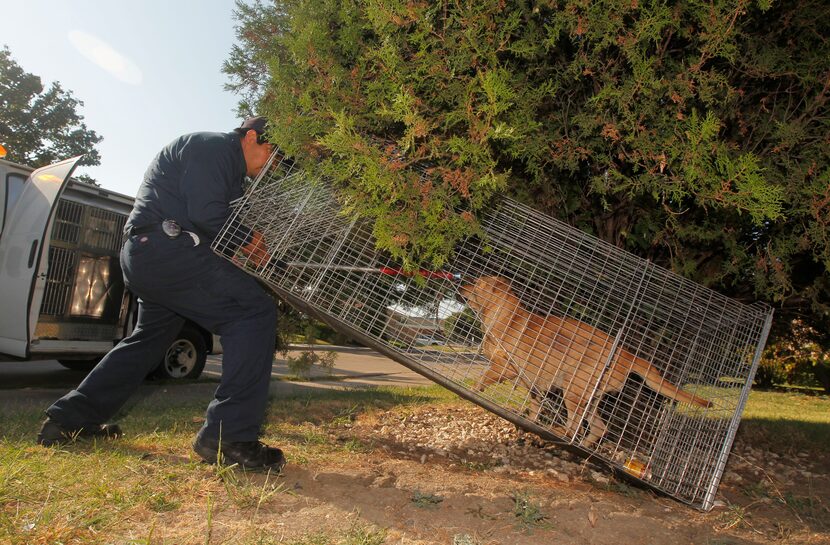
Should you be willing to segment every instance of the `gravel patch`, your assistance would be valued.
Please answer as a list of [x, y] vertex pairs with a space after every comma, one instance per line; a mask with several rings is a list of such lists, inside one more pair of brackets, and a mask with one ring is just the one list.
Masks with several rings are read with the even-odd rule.
[[[374, 414], [370, 420], [354, 422], [354, 431], [396, 455], [426, 462], [443, 462], [494, 473], [539, 475], [543, 474], [564, 483], [579, 481], [607, 484], [614, 478], [605, 468], [520, 429], [511, 423], [476, 406], [428, 408], [406, 411], [392, 410]], [[805, 452], [799, 452], [792, 456], [784, 456], [749, 444], [738, 438], [735, 443], [722, 480], [727, 486], [744, 487], [761, 483], [770, 488], [795, 489], [807, 482], [814, 486], [830, 482], [825, 470], [826, 460], [816, 458]]]
[[426, 408], [413, 412], [387, 411], [374, 415], [372, 422], [357, 422], [354, 430], [398, 455], [418, 459], [423, 463], [430, 461], [446, 462], [475, 469], [513, 475], [522, 473], [531, 475], [546, 474], [562, 482], [580, 479], [608, 483], [608, 476], [600, 472], [599, 466], [519, 428], [503, 419], [477, 407], [444, 407], [439, 410]]

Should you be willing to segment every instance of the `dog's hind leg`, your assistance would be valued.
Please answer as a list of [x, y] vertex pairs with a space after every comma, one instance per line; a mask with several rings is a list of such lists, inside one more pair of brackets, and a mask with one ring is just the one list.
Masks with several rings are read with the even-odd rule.
[[596, 412], [596, 402], [594, 401], [587, 405], [586, 417], [589, 425], [589, 431], [585, 438], [582, 442], [582, 446], [589, 447], [593, 445], [601, 439], [605, 434], [607, 430], [607, 426], [603, 420], [599, 416]]
[[566, 393], [564, 397], [565, 404], [568, 414], [563, 436], [571, 440], [575, 440], [580, 429], [582, 420], [582, 408], [585, 406], [581, 397], [569, 395]]
[[540, 417], [541, 417], [542, 405], [544, 398], [535, 387], [530, 386], [528, 389], [528, 395], [526, 399], [526, 404], [528, 408], [528, 415], [529, 419], [535, 422], [539, 421]]

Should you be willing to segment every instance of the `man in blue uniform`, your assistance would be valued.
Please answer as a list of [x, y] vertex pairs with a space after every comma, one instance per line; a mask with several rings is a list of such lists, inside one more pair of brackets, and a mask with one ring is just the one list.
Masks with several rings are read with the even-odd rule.
[[[242, 195], [245, 176], [255, 177], [265, 165], [273, 148], [265, 139], [265, 117], [247, 119], [241, 127], [229, 133], [198, 132], [179, 137], [162, 149], [147, 170], [125, 229], [127, 238], [120, 257], [126, 285], [139, 299], [138, 321], [133, 333], [109, 352], [79, 386], [51, 405], [37, 440], [44, 446], [65, 443], [77, 437], [116, 437], [122, 433], [117, 425], [107, 424], [158, 363], [187, 318], [221, 337], [224, 350], [222, 380], [206, 413], [206, 419], [192, 446], [203, 460], [216, 464], [219, 451], [225, 463], [235, 463], [247, 468], [282, 468], [285, 462], [282, 452], [258, 441], [266, 407], [276, 328], [276, 305], [255, 280], [209, 249], [230, 214], [229, 203]], [[257, 232], [249, 233], [242, 250], [255, 260], [268, 259]]]

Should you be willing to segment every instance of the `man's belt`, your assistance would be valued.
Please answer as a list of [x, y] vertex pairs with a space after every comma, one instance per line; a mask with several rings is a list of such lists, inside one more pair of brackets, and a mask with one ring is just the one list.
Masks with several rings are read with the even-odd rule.
[[125, 230], [125, 234], [129, 237], [136, 235], [146, 234], [154, 232], [161, 232], [171, 239], [176, 239], [183, 233], [187, 234], [194, 240], [194, 246], [200, 245], [200, 239], [198, 235], [190, 231], [183, 230], [179, 224], [174, 220], [166, 219], [161, 222], [139, 226], [131, 226]]

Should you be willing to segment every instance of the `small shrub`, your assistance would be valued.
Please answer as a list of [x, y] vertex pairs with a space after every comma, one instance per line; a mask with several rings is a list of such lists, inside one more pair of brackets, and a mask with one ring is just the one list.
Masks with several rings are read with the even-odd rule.
[[314, 362], [314, 354], [312, 350], [308, 352], [303, 352], [298, 356], [287, 356], [286, 358], [288, 367], [293, 376], [299, 378], [306, 378], [309, 376], [309, 372]]
[[542, 513], [540, 504], [533, 502], [529, 494], [524, 492], [514, 494], [513, 499], [515, 503], [513, 513], [523, 527], [527, 529], [535, 527], [542, 527], [546, 525], [547, 516]]
[[416, 490], [413, 494], [411, 501], [416, 507], [423, 508], [434, 508], [443, 501], [443, 497], [433, 494], [420, 492]]
[[303, 379], [308, 378], [311, 370], [315, 364], [326, 370], [329, 375], [331, 375], [337, 356], [337, 352], [318, 352], [313, 349], [318, 340], [321, 330], [317, 322], [309, 320], [305, 323], [304, 330], [304, 341], [309, 347], [308, 351], [304, 351], [298, 356], [286, 356], [288, 368], [295, 377]]
[[327, 370], [328, 374], [331, 374], [337, 357], [337, 352], [326, 352], [322, 354], [316, 354], [317, 360], [315, 363], [321, 367]]
[[759, 364], [755, 384], [762, 387], [768, 387], [774, 384], [786, 384], [811, 387], [820, 385], [830, 394], [830, 351], [823, 349], [828, 343], [828, 335], [821, 330], [810, 326], [799, 320], [792, 320], [790, 334], [775, 341], [768, 345]]
[[754, 383], [756, 387], [763, 388], [770, 388], [777, 384], [783, 384], [786, 380], [787, 374], [785, 366], [782, 359], [765, 357], [760, 360], [758, 368], [755, 375]]
[[816, 362], [813, 366], [813, 371], [816, 379], [821, 385], [826, 393], [830, 395], [830, 360]]

